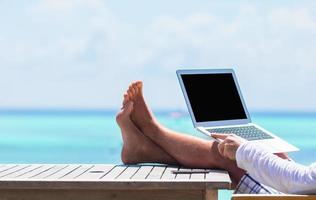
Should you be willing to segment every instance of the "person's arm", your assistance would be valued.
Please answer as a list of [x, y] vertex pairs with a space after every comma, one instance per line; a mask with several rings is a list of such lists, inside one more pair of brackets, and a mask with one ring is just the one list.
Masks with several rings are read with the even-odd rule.
[[219, 150], [222, 155], [233, 160], [236, 160], [238, 166], [246, 171], [254, 178], [258, 181], [285, 193], [307, 194], [316, 193], [316, 164], [309, 166], [309, 167], [297, 164], [297, 163], [282, 159], [279, 157], [271, 153], [263, 147], [251, 142], [246, 142], [238, 137], [233, 135], [227, 136], [223, 136], [220, 134], [215, 134], [215, 137], [223, 140], [219, 145]]
[[236, 156], [236, 161], [238, 166], [243, 169], [247, 171], [252, 177], [256, 179], [262, 183], [272, 187], [282, 192], [287, 193], [295, 193], [299, 194], [306, 193], [316, 193], [316, 165], [312, 165], [308, 167], [286, 160], [280, 158], [257, 144], [249, 142], [245, 142], [237, 149]]

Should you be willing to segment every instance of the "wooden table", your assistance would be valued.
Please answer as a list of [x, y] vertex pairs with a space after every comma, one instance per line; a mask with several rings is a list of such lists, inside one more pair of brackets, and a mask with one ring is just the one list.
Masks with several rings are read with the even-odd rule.
[[226, 171], [212, 170], [208, 173], [175, 174], [171, 171], [180, 169], [174, 166], [160, 165], [117, 165], [95, 164], [0, 164], [0, 200], [5, 199], [15, 200], [16, 199], [37, 199], [35, 200], [45, 199], [49, 200], [56, 199], [61, 199], [82, 200], [87, 199], [91, 200], [118, 199], [149, 199], [153, 200], [158, 199], [179, 199], [183, 200], [196, 199], [217, 199], [217, 193], [218, 189], [230, 189], [231, 185], [231, 181]]

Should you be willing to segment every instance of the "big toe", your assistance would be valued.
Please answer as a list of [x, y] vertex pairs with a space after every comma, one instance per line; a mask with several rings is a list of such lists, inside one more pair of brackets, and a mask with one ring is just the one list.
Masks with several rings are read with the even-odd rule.
[[141, 81], [137, 81], [136, 84], [137, 87], [139, 92], [142, 92], [143, 84], [143, 82]]

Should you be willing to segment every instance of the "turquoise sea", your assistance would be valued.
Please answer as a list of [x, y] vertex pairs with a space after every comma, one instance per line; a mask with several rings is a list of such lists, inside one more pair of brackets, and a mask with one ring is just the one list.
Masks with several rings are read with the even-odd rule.
[[[1, 150], [0, 157], [0, 163], [120, 163], [120, 153], [122, 145], [121, 137], [119, 129], [115, 123], [115, 111], [93, 111], [89, 112], [73, 111], [74, 112], [60, 111], [49, 112], [41, 111], [34, 111], [20, 112], [0, 112], [0, 146]], [[309, 164], [316, 160], [314, 154], [316, 151], [316, 143], [313, 136], [316, 135], [316, 114], [292, 113], [251, 113], [253, 121], [281, 137], [300, 148], [301, 151], [289, 154], [294, 160], [303, 164]], [[171, 112], [155, 112], [156, 116], [163, 124], [172, 129], [199, 137], [205, 137], [193, 128], [191, 120], [187, 114]], [[229, 194], [223, 193], [222, 199], [228, 198]]]

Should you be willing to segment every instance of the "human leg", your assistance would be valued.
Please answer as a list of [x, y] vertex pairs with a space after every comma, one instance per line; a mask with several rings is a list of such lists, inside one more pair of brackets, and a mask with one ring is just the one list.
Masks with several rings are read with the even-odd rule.
[[146, 162], [152, 162], [168, 164], [179, 164], [176, 160], [154, 143], [142, 133], [140, 131], [133, 123], [130, 118], [130, 114], [133, 108], [133, 101], [127, 102], [127, 97], [125, 96], [123, 104], [124, 104], [121, 110], [118, 114], [116, 118], [118, 124], [120, 128], [122, 133], [123, 145], [121, 156], [123, 163], [128, 164], [132, 164]]
[[182, 165], [186, 167], [207, 168], [218, 168], [227, 170], [230, 174], [233, 181], [237, 183], [245, 172], [238, 168], [235, 162], [228, 159], [224, 158], [218, 153], [217, 142], [205, 140], [171, 130], [163, 126], [158, 122], [145, 102], [142, 91], [142, 82], [135, 82], [129, 87], [128, 94], [129, 98], [134, 102], [134, 108], [131, 113], [131, 119], [140, 130], [149, 138], [166, 152], [178, 161]]

